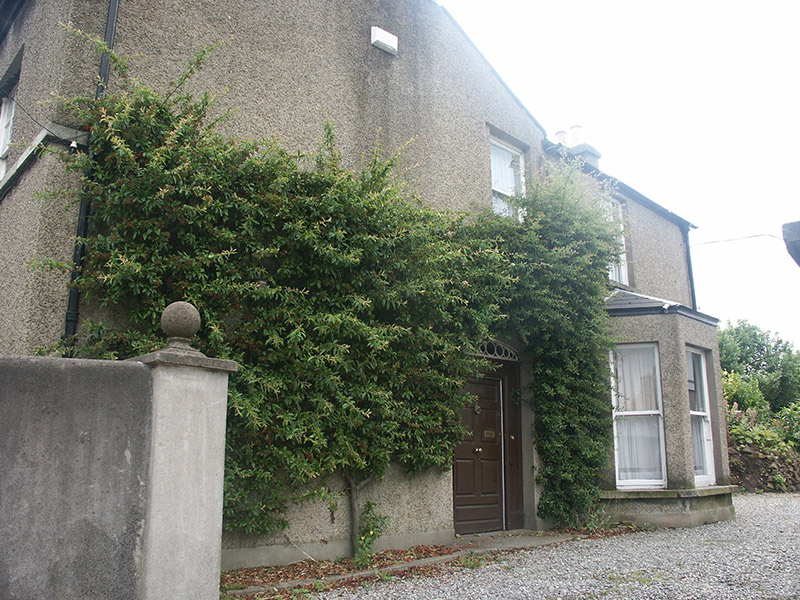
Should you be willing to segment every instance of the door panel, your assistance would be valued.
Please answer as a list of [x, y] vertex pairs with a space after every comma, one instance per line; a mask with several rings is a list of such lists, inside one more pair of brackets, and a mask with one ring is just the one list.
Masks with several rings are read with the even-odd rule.
[[499, 369], [483, 378], [472, 380], [465, 390], [478, 398], [473, 405], [461, 410], [462, 423], [469, 432], [456, 450], [454, 464], [454, 512], [455, 530], [458, 534], [520, 528], [524, 526], [522, 478], [521, 418], [519, 405], [510, 399], [508, 391], [519, 388], [519, 364], [503, 362]]
[[483, 379], [471, 382], [466, 390], [477, 397], [473, 405], [462, 409], [462, 422], [469, 432], [455, 451], [454, 504], [455, 529], [458, 534], [503, 529], [503, 513], [501, 425], [501, 380]]

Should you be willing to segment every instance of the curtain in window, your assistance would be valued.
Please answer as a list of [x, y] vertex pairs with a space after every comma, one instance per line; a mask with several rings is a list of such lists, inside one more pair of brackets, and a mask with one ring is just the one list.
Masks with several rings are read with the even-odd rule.
[[658, 399], [658, 381], [653, 347], [619, 349], [617, 353], [618, 401], [617, 411], [656, 411], [660, 410]]
[[705, 419], [703, 416], [691, 415], [692, 436], [694, 460], [694, 470], [695, 476], [702, 476], [707, 474], [705, 455]]
[[491, 162], [492, 184], [492, 189], [508, 196], [513, 195], [519, 187], [519, 158], [515, 154], [508, 150], [492, 144], [491, 147]]
[[630, 416], [617, 418], [618, 450], [618, 471], [620, 480], [663, 480], [661, 449], [662, 449], [660, 416]]
[[689, 386], [690, 410], [698, 412], [706, 412], [706, 406], [707, 404], [705, 394], [706, 389], [702, 356], [694, 352], [687, 352], [687, 367], [689, 375], [688, 388]]

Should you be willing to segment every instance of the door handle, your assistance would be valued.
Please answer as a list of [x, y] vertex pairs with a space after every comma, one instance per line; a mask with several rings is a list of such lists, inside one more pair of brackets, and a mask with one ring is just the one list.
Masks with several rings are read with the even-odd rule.
[[474, 449], [474, 453], [476, 454], [480, 454], [483, 452], [483, 448], [481, 447], [477, 447]]

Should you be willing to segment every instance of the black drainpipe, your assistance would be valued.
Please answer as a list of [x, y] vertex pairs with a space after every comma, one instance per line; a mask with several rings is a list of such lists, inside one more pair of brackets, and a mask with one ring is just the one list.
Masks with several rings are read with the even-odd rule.
[[[88, 229], [88, 219], [90, 212], [90, 202], [85, 198], [80, 202], [77, 229], [77, 238], [74, 249], [73, 262], [66, 315], [64, 336], [67, 346], [64, 356], [68, 357], [72, 355], [73, 338], [76, 334], [79, 314], [79, 294], [75, 282], [80, 273], [85, 258], [85, 245], [82, 241], [86, 237]], [[104, 40], [109, 49], [113, 48], [119, 7], [119, 0], [109, 0], [109, 5]], [[110, 61], [108, 55], [102, 54], [99, 73], [99, 80], [96, 90], [95, 99], [99, 99], [105, 96], [110, 74]], [[85, 175], [88, 180], [91, 175], [91, 168], [87, 168]]]

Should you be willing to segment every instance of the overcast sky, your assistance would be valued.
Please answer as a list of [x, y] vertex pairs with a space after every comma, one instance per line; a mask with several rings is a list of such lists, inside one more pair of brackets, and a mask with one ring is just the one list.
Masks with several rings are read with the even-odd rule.
[[752, 2], [707, 0], [656, 2], [625, 0], [438, 0], [448, 10], [553, 140], [557, 131], [581, 124], [585, 141], [600, 150], [600, 168], [696, 225], [691, 237], [698, 309], [726, 321], [745, 319], [790, 341], [800, 350], [800, 269], [788, 254], [781, 237], [781, 224], [800, 220], [798, 162], [800, 158], [800, 6], [786, 0]]

